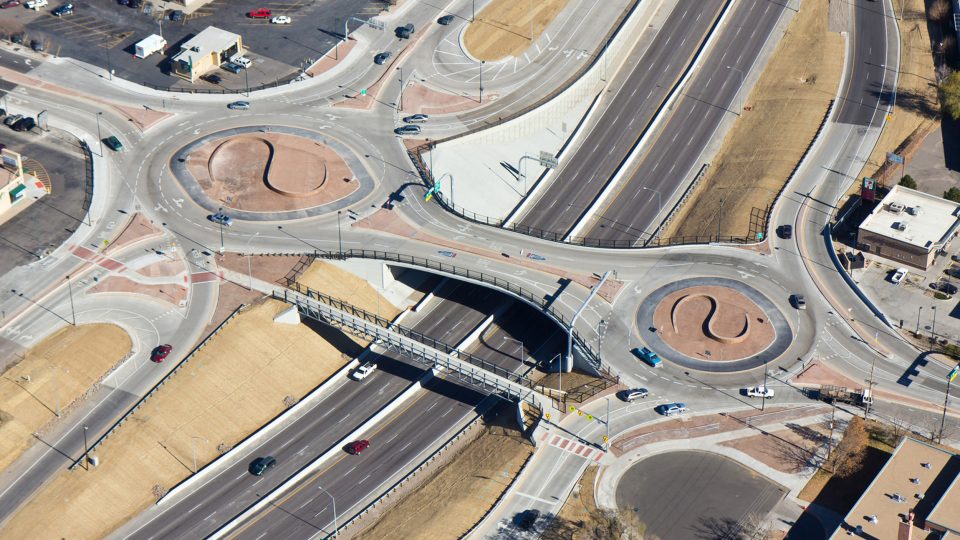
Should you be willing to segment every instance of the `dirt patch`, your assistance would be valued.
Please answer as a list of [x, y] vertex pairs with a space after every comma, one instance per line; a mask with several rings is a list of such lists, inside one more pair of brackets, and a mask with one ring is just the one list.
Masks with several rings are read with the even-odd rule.
[[378, 519], [377, 523], [357, 536], [358, 540], [376, 540], [382, 538], [401, 538], [414, 540], [458, 539], [481, 520], [511, 483], [529, 457], [533, 454], [534, 448], [520, 436], [519, 432], [498, 427], [487, 426], [479, 437], [461, 450], [448, 464], [433, 474], [430, 480], [407, 496]]
[[314, 207], [342, 199], [360, 187], [344, 160], [329, 147], [307, 138], [286, 134], [267, 132], [254, 135], [242, 135], [210, 141], [190, 153], [186, 168], [209, 197], [235, 209], [257, 212], [289, 211]]
[[766, 432], [750, 437], [742, 438], [722, 443], [720, 445], [734, 448], [781, 472], [794, 474], [805, 470], [816, 453], [820, 451], [822, 455], [825, 451], [821, 450], [829, 439], [830, 429], [821, 424], [815, 424], [803, 426], [796, 424], [787, 424], [788, 429], [772, 432]]
[[514, 0], [494, 0], [477, 14], [475, 21], [469, 24], [463, 36], [463, 42], [470, 55], [479, 60], [488, 61], [500, 60], [510, 56], [517, 57], [529, 48], [563, 9], [567, 6], [569, 0], [539, 0], [535, 2], [526, 2]]
[[[891, 185], [899, 181], [900, 165], [884, 167], [886, 152], [895, 151], [910, 160], [927, 134], [938, 125], [940, 113], [930, 36], [928, 30], [924, 0], [898, 0], [893, 7], [900, 8], [903, 1], [903, 17], [899, 24], [901, 51], [896, 104], [871, 155], [860, 176], [875, 176]], [[912, 138], [917, 140], [914, 144], [909, 144]]]
[[316, 387], [362, 349], [362, 344], [324, 326], [274, 324], [273, 317], [288, 305], [268, 299], [246, 310], [233, 320], [108, 441], [96, 452], [102, 464], [92, 471], [61, 472], [4, 527], [11, 538], [51, 538], [55, 537], [100, 538], [155, 501], [154, 485], [169, 489], [192, 473], [194, 450], [199, 468], [220, 455], [218, 448], [229, 448]]
[[300, 277], [299, 282], [313, 289], [363, 308], [391, 320], [399, 314], [400, 310], [379, 294], [377, 290], [365, 280], [332, 264], [317, 259]]
[[[743, 107], [743, 112], [731, 129], [705, 177], [661, 236], [700, 236], [717, 234], [720, 219], [720, 234], [743, 236], [751, 230], [751, 217], [763, 227], [762, 216], [755, 215], [771, 204], [815, 136], [837, 91], [843, 63], [843, 41], [840, 35], [827, 30], [828, 0], [812, 0], [803, 3]], [[723, 203], [722, 217], [720, 213], [721, 199]]]
[[132, 342], [128, 334], [118, 326], [106, 324], [66, 326], [28, 351], [20, 362], [7, 368], [0, 379], [0, 469], [4, 469], [20, 456], [35, 440], [33, 433], [40, 431], [44, 425], [56, 419], [56, 410], [65, 411], [99, 382], [106, 373], [131, 351]]
[[93, 287], [88, 290], [87, 294], [108, 293], [130, 293], [139, 294], [180, 307], [185, 306], [188, 293], [187, 287], [170, 283], [159, 285], [139, 283], [122, 276], [109, 276], [101, 280]]

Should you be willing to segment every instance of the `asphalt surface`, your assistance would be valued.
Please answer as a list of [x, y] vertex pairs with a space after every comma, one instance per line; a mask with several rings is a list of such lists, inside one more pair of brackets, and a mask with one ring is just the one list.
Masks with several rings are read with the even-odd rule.
[[883, 3], [869, 0], [856, 0], [853, 5], [854, 12], [855, 30], [851, 35], [853, 54], [850, 76], [846, 80], [842, 100], [837, 104], [839, 108], [835, 117], [836, 122], [867, 126], [879, 120], [877, 116], [882, 114], [889, 106], [893, 96], [892, 89], [896, 74], [884, 66], [886, 61], [887, 47], [883, 32], [874, 30], [885, 26]]
[[[46, 133], [38, 129], [28, 132], [17, 132], [0, 123], [0, 141], [11, 150], [21, 153], [27, 168], [33, 170], [32, 163], [38, 163], [49, 177], [52, 187], [52, 192], [35, 201], [28, 207], [0, 226], [0, 275], [18, 266], [35, 262], [66, 241], [84, 219], [86, 212], [84, 205], [88, 190], [92, 191], [92, 178], [87, 182], [85, 159], [76, 139], [61, 131]], [[17, 205], [26, 204], [26, 199]], [[18, 113], [15, 106], [13, 112]]]
[[705, 538], [739, 538], [745, 518], [750, 514], [764, 516], [787, 494], [785, 490], [733, 461], [719, 455], [703, 452], [678, 451], [659, 454], [643, 459], [625, 473], [618, 484], [616, 496], [618, 508], [635, 509], [640, 520], [647, 525], [647, 533], [674, 540], [701, 540]]
[[[336, 388], [315, 407], [316, 413], [307, 413], [256, 448], [248, 456], [196, 489], [187, 497], [165, 509], [144, 526], [132, 534], [130, 538], [195, 538], [208, 535], [226, 523], [297, 471], [330, 448], [422, 376], [426, 370], [398, 359], [393, 355], [373, 355], [379, 369], [359, 383], [351, 379]], [[497, 292], [448, 281], [436, 295], [438, 299], [422, 319], [411, 328], [449, 344], [455, 344], [468, 335], [505, 298]], [[250, 462], [258, 456], [274, 456], [279, 464], [268, 474], [258, 479], [246, 472]], [[463, 389], [464, 395], [469, 396], [471, 391]]]
[[702, 45], [726, 1], [722, 0], [708, 0], [701, 2], [679, 4], [669, 16], [649, 47], [643, 54], [582, 143], [573, 154], [562, 158], [563, 164], [548, 187], [517, 224], [521, 227], [553, 232], [563, 237], [579, 220], [609, 182], [641, 137], [673, 88], [683, 75]]
[[738, 4], [701, 67], [694, 78], [688, 81], [670, 116], [637, 165], [635, 172], [624, 181], [592, 224], [582, 236], [625, 246], [635, 244], [660, 212], [657, 191], [665, 201], [677, 190], [682, 189], [689, 173], [698, 165], [697, 160], [710, 141], [724, 114], [739, 114], [739, 105], [733, 101], [740, 88], [744, 74], [749, 72], [785, 8], [783, 3], [775, 0], [750, 0]]

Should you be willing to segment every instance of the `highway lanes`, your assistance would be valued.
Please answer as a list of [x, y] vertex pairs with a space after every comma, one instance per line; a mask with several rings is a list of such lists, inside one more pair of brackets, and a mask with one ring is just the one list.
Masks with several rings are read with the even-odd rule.
[[727, 1], [723, 0], [709, 0], [702, 2], [687, 2], [678, 4], [609, 103], [581, 145], [572, 155], [566, 156], [550, 185], [519, 221], [518, 226], [565, 234], [575, 225], [611, 179], [645, 131], [666, 98], [692, 61]]
[[669, 118], [658, 133], [634, 171], [612, 196], [583, 237], [627, 245], [638, 242], [645, 231], [649, 232], [660, 210], [656, 191], [669, 201], [675, 191], [683, 188], [689, 175], [699, 165], [697, 161], [711, 140], [724, 115], [740, 113], [734, 99], [740, 89], [745, 73], [749, 73], [786, 7], [783, 2], [772, 0], [748, 0], [739, 3], [726, 24], [718, 30], [720, 34], [697, 74], [685, 84], [682, 97], [676, 102]]
[[849, 34], [851, 57], [849, 71], [845, 79], [835, 118], [836, 123], [854, 124], [863, 126], [882, 125], [883, 118], [877, 116], [885, 114], [891, 103], [896, 75], [896, 71], [886, 57], [888, 49], [885, 32], [877, 30], [886, 27], [888, 15], [884, 12], [885, 1], [857, 0], [851, 4], [853, 10], [854, 30]]

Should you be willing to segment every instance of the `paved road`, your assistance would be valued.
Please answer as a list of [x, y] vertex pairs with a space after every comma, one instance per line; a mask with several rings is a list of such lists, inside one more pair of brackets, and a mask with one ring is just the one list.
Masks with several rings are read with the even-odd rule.
[[574, 226], [608, 183], [646, 130], [665, 99], [686, 70], [704, 41], [726, 0], [709, 0], [704, 2], [679, 4], [672, 12], [655, 38], [609, 102], [580, 147], [573, 154], [563, 158], [563, 164], [547, 188], [517, 224], [522, 227], [557, 233], [562, 237]]
[[886, 20], [884, 10], [885, 2], [877, 2], [869, 0], [856, 0], [852, 5], [854, 12], [854, 31], [850, 33], [852, 52], [850, 67], [842, 93], [843, 97], [837, 105], [838, 111], [835, 118], [836, 122], [865, 126], [876, 125], [883, 118], [878, 118], [878, 113], [883, 114], [891, 104], [896, 71], [889, 67], [886, 56], [888, 49], [885, 33], [876, 29], [885, 28]]
[[660, 212], [659, 199], [669, 200], [675, 191], [684, 187], [684, 182], [699, 164], [697, 160], [711, 139], [724, 115], [739, 113], [734, 99], [741, 87], [743, 75], [749, 72], [762, 50], [785, 8], [782, 2], [770, 0], [752, 0], [739, 3], [695, 77], [688, 81], [670, 116], [631, 175], [611, 195], [607, 204], [582, 236], [625, 246], [639, 242], [642, 234], [649, 229]]

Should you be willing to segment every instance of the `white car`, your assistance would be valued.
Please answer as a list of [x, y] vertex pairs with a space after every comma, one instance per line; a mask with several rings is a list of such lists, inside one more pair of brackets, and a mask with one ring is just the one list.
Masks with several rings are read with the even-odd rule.
[[355, 380], [360, 381], [367, 377], [374, 372], [377, 368], [377, 364], [370, 362], [366, 362], [358, 367], [353, 373], [352, 376]]
[[48, 6], [48, 0], [32, 0], [28, 2], [27, 1], [26, 6], [28, 9], [32, 9], [38, 11], [42, 8]]
[[233, 57], [232, 62], [244, 68], [244, 69], [249, 68], [252, 63], [250, 59], [244, 56], [238, 56], [234, 58]]
[[273, 17], [270, 22], [273, 24], [290, 24], [292, 21], [290, 17], [288, 16], [276, 16], [278, 17]]
[[896, 270], [891, 279], [891, 282], [896, 285], [900, 285], [901, 283], [906, 277], [908, 273], [908, 269], [901, 267]]
[[767, 387], [761, 386], [757, 386], [755, 387], [747, 388], [746, 393], [748, 397], [760, 397], [766, 399], [774, 397], [775, 393], [773, 389]]

